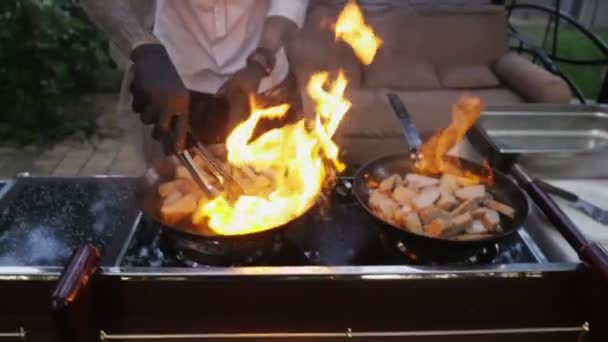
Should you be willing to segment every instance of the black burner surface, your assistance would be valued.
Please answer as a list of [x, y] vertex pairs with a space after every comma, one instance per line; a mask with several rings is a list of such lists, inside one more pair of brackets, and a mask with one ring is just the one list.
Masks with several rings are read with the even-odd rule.
[[[194, 261], [193, 261], [181, 252], [173, 249], [163, 234], [160, 226], [151, 220], [143, 218], [140, 223], [124, 258], [121, 266], [138, 267], [199, 267], [206, 266]], [[277, 246], [275, 253], [258, 261], [258, 265], [278, 266], [291, 265], [305, 265], [309, 263], [300, 249], [284, 239], [281, 244]]]
[[[431, 265], [436, 264], [426, 260], [417, 260], [407, 255], [402, 246], [384, 239], [374, 220], [355, 202], [334, 196], [327, 205], [314, 208], [307, 214], [283, 230], [281, 249], [271, 257], [260, 261], [257, 266], [290, 266], [311, 265], [334, 266], [357, 265], [361, 266], [410, 264]], [[142, 219], [130, 244], [121, 266], [128, 267], [182, 267], [203, 266], [181, 257], [178, 251], [173, 251], [165, 241], [161, 228], [150, 220]], [[503, 241], [495, 246], [479, 253], [470, 259], [451, 263], [455, 265], [522, 263], [533, 263], [537, 262], [534, 256], [518, 234], [513, 234], [511, 238]]]
[[117, 232], [132, 225], [138, 212], [133, 196], [133, 185], [131, 179], [111, 178], [65, 179], [53, 178], [25, 178], [18, 180], [14, 186], [0, 201], [0, 266], [63, 266], [74, 250], [84, 244], [90, 242], [102, 249], [115, 237]]

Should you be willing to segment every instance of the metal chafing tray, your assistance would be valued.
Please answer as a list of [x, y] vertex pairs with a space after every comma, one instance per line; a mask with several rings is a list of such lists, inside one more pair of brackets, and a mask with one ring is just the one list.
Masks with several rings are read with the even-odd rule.
[[548, 105], [528, 104], [509, 106], [493, 106], [484, 111], [475, 128], [469, 132], [469, 138], [477, 149], [490, 149], [481, 153], [490, 159], [491, 164], [500, 167], [509, 165], [514, 158], [530, 172], [534, 174], [541, 174], [545, 177], [562, 178], [608, 178], [608, 106], [596, 105]]

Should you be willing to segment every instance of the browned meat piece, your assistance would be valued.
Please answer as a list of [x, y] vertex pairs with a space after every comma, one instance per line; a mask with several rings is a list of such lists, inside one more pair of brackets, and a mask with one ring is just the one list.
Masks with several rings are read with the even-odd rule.
[[417, 195], [417, 193], [411, 189], [406, 187], [402, 185], [398, 185], [394, 190], [392, 194], [392, 198], [397, 202], [402, 205], [410, 205], [412, 201]]
[[481, 219], [485, 214], [488, 209], [488, 208], [483, 207], [479, 207], [471, 211], [471, 213], [474, 219]]
[[470, 199], [463, 202], [451, 212], [451, 216], [454, 217], [458, 216], [466, 212], [468, 212], [477, 209], [478, 205], [478, 204], [477, 200], [471, 199]]
[[395, 186], [400, 185], [402, 182], [400, 175], [395, 174], [387, 178], [380, 182], [378, 189], [379, 191], [387, 193], [391, 193], [393, 190]]
[[175, 171], [175, 176], [174, 178], [178, 179], [182, 179], [194, 181], [194, 180], [191, 173], [190, 173], [186, 167], [182, 166], [178, 166]]
[[416, 174], [410, 174], [412, 173], [405, 175], [405, 181], [407, 182], [408, 186], [410, 186], [414, 188], [421, 188], [438, 185], [439, 184], [439, 180], [435, 178], [425, 176]]
[[177, 191], [174, 192], [172, 192], [167, 196], [163, 199], [162, 203], [163, 205], [168, 204], [170, 204], [178, 200], [184, 196], [179, 192]]
[[492, 236], [492, 234], [466, 234], [462, 235], [459, 235], [453, 238], [456, 240], [463, 241], [467, 241], [484, 239], [488, 238]]
[[512, 219], [515, 217], [515, 210], [511, 207], [495, 200], [490, 200], [483, 203], [488, 207], [488, 208], [496, 211]]
[[476, 180], [475, 180], [451, 174], [443, 174], [442, 179], [444, 184], [450, 184], [454, 192], [457, 188], [473, 186], [477, 185], [480, 183]]
[[399, 226], [403, 228], [406, 228], [407, 221], [407, 217], [411, 212], [412, 214], [412, 208], [408, 206], [404, 206], [400, 208], [399, 208], [394, 212], [394, 216], [393, 218], [395, 223]]
[[459, 235], [465, 231], [470, 228], [473, 222], [473, 218], [469, 212], [465, 212], [467, 213], [462, 214], [451, 219], [449, 227], [442, 232], [442, 237], [448, 238], [454, 236]]
[[183, 180], [183, 182], [179, 184], [178, 188], [182, 194], [197, 193], [202, 191], [200, 187], [193, 181], [187, 180]]
[[268, 179], [272, 181], [274, 181], [277, 177], [277, 173], [274, 169], [270, 168], [268, 168], [260, 171], [261, 174]]
[[[176, 192], [184, 194], [188, 192], [188, 186], [190, 183], [189, 181], [182, 179], [177, 179], [175, 180], [160, 184], [158, 187], [158, 191], [159, 195], [163, 198], [168, 197], [172, 193]], [[192, 189], [193, 191], [196, 189]]]
[[253, 179], [257, 177], [257, 175], [253, 169], [248, 166], [243, 166], [238, 169], [240, 173], [241, 172], [243, 175], [241, 176], [245, 178], [249, 178]]
[[407, 215], [405, 222], [405, 228], [409, 231], [413, 233], [419, 234], [423, 234], [423, 228], [419, 218], [417, 214], [413, 212], [412, 212]]
[[444, 231], [447, 227], [447, 223], [444, 219], [437, 218], [430, 223], [424, 226], [424, 234], [430, 237], [439, 237]]
[[390, 197], [386, 194], [377, 190], [374, 190], [371, 195], [369, 201], [369, 206], [373, 209], [378, 209], [383, 201], [387, 200], [391, 200], [392, 201]]
[[461, 187], [455, 176], [445, 174], [441, 177], [440, 182], [440, 188], [443, 190], [447, 191], [448, 193], [452, 193]]
[[440, 195], [439, 189], [434, 187], [429, 187], [431, 188], [426, 188], [417, 196], [413, 199], [412, 203], [414, 208], [419, 211], [432, 205], [437, 201]]
[[198, 199], [195, 193], [191, 193], [178, 199], [171, 202], [166, 202], [161, 206], [160, 211], [162, 217], [164, 221], [170, 224], [176, 223], [190, 216], [196, 209]]
[[498, 212], [488, 209], [485, 213], [485, 214], [482, 218], [482, 222], [484, 226], [489, 232], [493, 232], [498, 224], [500, 223], [500, 218]]
[[485, 186], [482, 184], [478, 185], [472, 186], [462, 188], [455, 191], [455, 196], [459, 199], [463, 201], [471, 199], [480, 199], [484, 197], [486, 193]]
[[450, 211], [451, 210], [458, 205], [458, 202], [456, 198], [448, 191], [442, 188], [440, 188], [440, 192], [441, 194], [437, 204], [438, 207], [444, 210]]
[[481, 198], [480, 203], [486, 205], [484, 204], [490, 201], [495, 199], [494, 198], [493, 195], [489, 192], [488, 192], [486, 188], [486, 192], [485, 195]]
[[245, 175], [240, 169], [235, 169], [232, 174], [232, 176], [238, 184], [240, 184], [243, 188], [245, 190], [249, 189], [252, 186], [253, 182], [250, 178]]
[[474, 220], [471, 226], [466, 231], [467, 234], [483, 234], [488, 233], [487, 229], [485, 227], [482, 222], [478, 220]]
[[195, 154], [193, 158], [194, 163], [199, 167], [201, 168], [205, 168], [206, 164], [204, 160], [197, 154]]
[[378, 205], [375, 209], [375, 211], [379, 217], [388, 222], [394, 223], [395, 212], [399, 209], [399, 205], [395, 201], [388, 197], [379, 200]]
[[243, 188], [245, 194], [256, 195], [260, 195], [265, 194], [272, 189], [274, 184], [267, 177], [253, 173], [250, 175], [246, 175], [246, 173], [241, 170], [250, 169], [248, 168], [241, 168], [238, 172], [234, 172], [234, 177], [239, 183]]
[[449, 212], [447, 212], [435, 206], [432, 205], [430, 206], [420, 210], [418, 214], [423, 224], [428, 224], [432, 221], [437, 218], [440, 218], [447, 221], [448, 220], [450, 216]]

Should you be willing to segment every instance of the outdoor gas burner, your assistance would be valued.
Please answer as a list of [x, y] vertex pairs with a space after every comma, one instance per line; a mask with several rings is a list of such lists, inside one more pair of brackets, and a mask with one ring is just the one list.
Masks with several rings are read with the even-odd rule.
[[277, 234], [269, 249], [256, 250], [250, 255], [240, 258], [224, 258], [212, 249], [193, 256], [190, 249], [185, 252], [172, 242], [158, 224], [140, 215], [133, 227], [132, 237], [127, 250], [119, 265], [126, 268], [160, 268], [160, 273], [165, 268], [199, 267], [286, 266], [333, 266], [424, 265], [428, 266], [455, 265], [459, 266], [522, 263], [539, 263], [539, 256], [534, 253], [536, 247], [525, 231], [520, 232], [510, 239], [479, 251], [475, 255], [463, 259], [444, 262], [417, 256], [409, 251], [406, 243], [391, 238], [377, 229], [377, 223], [348, 195], [336, 190], [326, 204], [315, 208], [309, 213], [286, 228], [282, 234]]

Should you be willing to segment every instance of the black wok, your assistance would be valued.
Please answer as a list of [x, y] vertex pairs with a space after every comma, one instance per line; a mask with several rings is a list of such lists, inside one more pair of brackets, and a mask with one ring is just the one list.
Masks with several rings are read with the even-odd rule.
[[[381, 228], [392, 240], [401, 242], [409, 251], [414, 253], [419, 259], [440, 262], [459, 261], [464, 260], [476, 254], [481, 250], [509, 237], [521, 227], [528, 214], [529, 209], [527, 199], [523, 191], [512, 181], [502, 173], [494, 171], [495, 184], [487, 190], [498, 200], [514, 208], [516, 212], [514, 219], [509, 219], [501, 216], [501, 224], [503, 231], [485, 239], [466, 241], [459, 241], [429, 237], [412, 233], [388, 223], [377, 216], [368, 205], [371, 190], [367, 183], [371, 180], [378, 182], [396, 173], [402, 175], [413, 171], [413, 163], [409, 152], [382, 157], [371, 162], [359, 169], [355, 176], [353, 186], [353, 193], [361, 205], [378, 221]], [[459, 158], [460, 166], [477, 174], [481, 174], [483, 166]]]
[[219, 266], [240, 265], [253, 263], [259, 258], [270, 255], [277, 247], [280, 242], [280, 231], [287, 224], [257, 233], [232, 236], [226, 236], [218, 235], [208, 228], [191, 225], [189, 217], [176, 224], [167, 224], [159, 214], [160, 197], [157, 191], [159, 184], [174, 179], [175, 167], [181, 164], [176, 156], [170, 156], [159, 161], [151, 168], [146, 171], [136, 182], [135, 197], [140, 208], [146, 216], [160, 225], [163, 229], [165, 236], [174, 250], [181, 253], [188, 259], [199, 263]]

